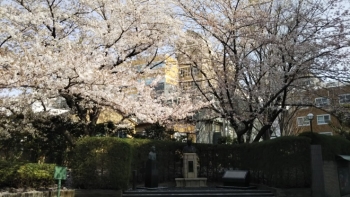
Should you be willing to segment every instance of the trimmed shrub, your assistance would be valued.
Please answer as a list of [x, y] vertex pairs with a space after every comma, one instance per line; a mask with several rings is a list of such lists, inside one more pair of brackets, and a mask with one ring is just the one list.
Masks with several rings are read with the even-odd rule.
[[53, 177], [54, 175], [54, 170], [55, 164], [48, 164], [26, 163], [18, 163], [12, 162], [0, 161], [0, 186], [3, 186], [19, 188], [21, 187], [28, 188], [26, 187], [35, 188], [46, 187], [54, 185], [55, 181]]
[[[279, 187], [308, 187], [311, 181], [310, 162], [310, 138], [293, 137], [289, 136], [252, 144], [231, 145], [219, 144], [215, 145], [211, 144], [192, 144], [197, 148], [198, 162], [198, 177], [207, 177], [209, 181], [221, 181], [222, 176], [226, 170], [233, 169], [250, 170], [253, 182]], [[137, 170], [138, 174], [137, 178], [138, 182], [144, 182], [144, 170], [145, 166], [151, 146], [155, 144], [157, 155], [157, 166], [160, 182], [167, 181], [174, 181], [174, 178], [182, 177], [182, 148], [187, 144], [176, 142], [158, 141], [133, 139], [131, 140], [125, 140], [133, 146], [132, 161], [132, 170]]]
[[0, 187], [4, 187], [5, 186], [10, 187], [14, 187], [16, 183], [14, 182], [15, 180], [17, 170], [19, 169], [22, 164], [22, 163], [9, 162], [5, 161], [0, 161]]
[[308, 187], [310, 184], [310, 139], [297, 137], [282, 137], [279, 138], [263, 142], [249, 144], [233, 145], [217, 145], [195, 144], [200, 162], [199, 176], [206, 177], [212, 181], [220, 181], [224, 172], [229, 169], [249, 170], [251, 174], [252, 182], [264, 184], [277, 187], [282, 187], [286, 188], [291, 187]]
[[247, 149], [251, 149], [249, 156], [242, 156], [244, 162], [242, 166], [249, 166], [253, 177], [256, 182], [277, 187], [282, 187], [286, 188], [295, 187], [307, 187], [311, 185], [310, 148], [310, 140], [307, 138], [301, 138], [289, 136], [287, 137], [283, 137], [263, 142], [251, 144]]
[[336, 155], [342, 154], [346, 155], [350, 155], [350, 141], [349, 141], [345, 138], [341, 136], [332, 136], [324, 135], [312, 132], [304, 132], [299, 135], [299, 136], [306, 137], [311, 139], [311, 144], [318, 144], [322, 146], [322, 150], [323, 160], [330, 161], [334, 160]]
[[[133, 170], [137, 170], [137, 182], [144, 182], [145, 166], [152, 145], [156, 146], [157, 158], [157, 165], [159, 182], [172, 181], [176, 178], [182, 176], [182, 149], [187, 144], [178, 142], [149, 140], [150, 139], [124, 139], [103, 137], [99, 138], [85, 138], [80, 140], [75, 150], [75, 155], [72, 161], [73, 165], [73, 179], [75, 186], [83, 188], [116, 189], [127, 189]], [[198, 176], [208, 178], [208, 181], [220, 181], [225, 170], [232, 169], [249, 170], [251, 173], [252, 182], [264, 184], [271, 186], [284, 188], [309, 187], [311, 182], [310, 157], [310, 139], [303, 137], [293, 137], [289, 136], [252, 144], [233, 145], [219, 144], [215, 145], [211, 144], [192, 144], [197, 148], [198, 162]]]
[[153, 145], [156, 147], [157, 159], [158, 180], [161, 182], [166, 181], [174, 181], [174, 179], [183, 176], [181, 171], [182, 167], [181, 163], [182, 161], [182, 150], [184, 143], [169, 141], [164, 141], [144, 139], [125, 139], [132, 147], [132, 161], [131, 166], [132, 170], [137, 170], [137, 182], [143, 182], [144, 180], [145, 169], [147, 158], [148, 160], [148, 155]]
[[79, 188], [96, 189], [94, 188], [103, 189], [125, 189], [128, 187], [131, 170], [130, 171], [131, 159], [131, 146], [124, 140], [112, 137], [87, 137], [78, 141], [76, 148], [74, 150], [73, 157], [71, 163], [73, 178], [73, 184]]
[[16, 181], [20, 187], [31, 187], [35, 188], [46, 187], [54, 185], [55, 181], [53, 177], [54, 175], [55, 164], [44, 164], [30, 163], [26, 163], [28, 164], [21, 165], [19, 169], [17, 171]]

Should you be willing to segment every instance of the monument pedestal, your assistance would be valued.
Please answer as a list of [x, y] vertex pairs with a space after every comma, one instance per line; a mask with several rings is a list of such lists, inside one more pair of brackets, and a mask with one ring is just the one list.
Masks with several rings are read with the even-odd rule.
[[157, 188], [158, 186], [158, 170], [156, 168], [156, 161], [152, 160], [148, 160], [146, 164], [145, 179], [145, 187], [150, 188]]
[[176, 183], [176, 187], [207, 187], [206, 181], [207, 183], [207, 178], [175, 178]]
[[207, 178], [198, 178], [197, 175], [197, 154], [195, 153], [184, 153], [183, 164], [183, 177], [185, 178], [177, 178], [175, 179], [176, 183], [176, 187], [206, 187], [206, 184]]

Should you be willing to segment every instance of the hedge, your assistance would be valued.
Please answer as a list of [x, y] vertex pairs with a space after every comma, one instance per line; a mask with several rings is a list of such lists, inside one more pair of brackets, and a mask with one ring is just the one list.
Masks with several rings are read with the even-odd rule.
[[137, 170], [137, 182], [144, 182], [144, 173], [146, 162], [148, 158], [148, 154], [150, 151], [153, 145], [156, 147], [157, 159], [158, 180], [161, 182], [165, 181], [174, 180], [182, 175], [181, 171], [182, 151], [183, 143], [170, 141], [163, 141], [143, 139], [130, 139], [126, 140], [132, 147], [132, 162], [131, 166], [132, 170]]
[[322, 152], [323, 160], [327, 161], [331, 161], [335, 159], [336, 155], [342, 154], [345, 155], [350, 155], [350, 141], [345, 138], [341, 136], [332, 136], [324, 135], [312, 132], [304, 132], [306, 133], [302, 133], [298, 136], [306, 137], [311, 139], [311, 144], [317, 144], [321, 145], [322, 149]]
[[26, 163], [12, 162], [4, 161], [0, 161], [0, 186], [3, 187], [27, 188], [37, 188], [53, 186], [55, 184], [54, 175], [54, 170], [55, 164], [48, 164]]
[[74, 150], [73, 157], [71, 162], [73, 182], [75, 187], [91, 189], [126, 189], [128, 185], [131, 171], [130, 167], [131, 163], [131, 146], [124, 140], [112, 137], [87, 137], [78, 141], [76, 148]]
[[[310, 144], [322, 144], [323, 160], [334, 160], [336, 155], [341, 154], [350, 155], [350, 142], [339, 136], [327, 136], [314, 133], [304, 133], [297, 137], [288, 136], [251, 144], [231, 145], [195, 144], [199, 160], [198, 173], [199, 177], [206, 177], [210, 181], [220, 181], [225, 170], [232, 169], [250, 170], [253, 183], [259, 183], [275, 187], [286, 188], [309, 187], [311, 182], [310, 155]], [[182, 149], [186, 143], [167, 141], [159, 141], [143, 139], [123, 139], [112, 137], [87, 137], [79, 140], [70, 160], [70, 166], [72, 170], [73, 183], [77, 188], [100, 189], [127, 189], [130, 184], [133, 170], [137, 170], [137, 179], [139, 183], [144, 182], [145, 166], [151, 146], [155, 145], [157, 154], [157, 167], [159, 174], [159, 182], [170, 181], [182, 176]], [[53, 176], [55, 164], [43, 164], [0, 161], [0, 187], [46, 187], [54, 184]]]
[[[311, 182], [310, 149], [310, 144], [315, 143], [321, 143], [325, 160], [334, 160], [335, 154], [349, 154], [350, 149], [349, 142], [340, 137], [317, 135], [316, 137], [292, 136], [282, 137], [266, 141], [249, 144], [234, 145], [192, 144], [197, 148], [197, 153], [199, 160], [198, 173], [199, 177], [205, 177], [210, 181], [220, 182], [223, 174], [225, 170], [232, 169], [249, 170], [251, 174], [252, 182], [282, 188], [295, 188], [310, 187]], [[73, 161], [73, 179], [75, 186], [83, 188], [116, 189], [127, 189], [132, 179], [132, 171], [136, 170], [138, 183], [144, 182], [145, 166], [151, 146], [155, 144], [157, 155], [157, 166], [159, 177], [159, 182], [174, 181], [174, 179], [182, 176], [182, 148], [187, 144], [178, 142], [166, 141], [159, 141], [144, 139], [126, 139], [102, 137], [96, 138], [85, 138], [80, 140], [75, 150], [75, 157]]]
[[197, 154], [200, 160], [199, 175], [203, 177], [207, 177], [210, 181], [221, 181], [222, 176], [225, 171], [230, 169], [249, 170], [254, 183], [260, 183], [277, 187], [308, 187], [310, 184], [310, 148], [309, 146], [310, 140], [306, 138], [290, 137], [282, 137], [280, 138], [258, 143], [237, 145], [216, 145], [194, 144], [197, 148]]

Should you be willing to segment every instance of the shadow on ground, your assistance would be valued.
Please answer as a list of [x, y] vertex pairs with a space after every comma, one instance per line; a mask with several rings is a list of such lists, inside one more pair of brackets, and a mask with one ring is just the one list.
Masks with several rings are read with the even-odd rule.
[[[96, 190], [80, 189], [76, 189], [75, 192], [75, 197], [121, 197], [122, 195], [122, 191], [120, 190]], [[159, 183], [159, 187], [172, 188], [176, 188], [175, 182], [167, 182], [163, 183]], [[208, 187], [214, 187], [218, 185], [221, 185], [221, 183], [215, 183], [209, 182], [207, 183]], [[137, 184], [136, 188], [144, 187], [144, 184]]]
[[121, 193], [123, 193], [119, 190], [75, 190], [75, 197], [121, 197]]

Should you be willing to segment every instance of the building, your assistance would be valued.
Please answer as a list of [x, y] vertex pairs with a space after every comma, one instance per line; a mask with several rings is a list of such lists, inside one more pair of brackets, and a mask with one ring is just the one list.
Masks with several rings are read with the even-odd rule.
[[[205, 92], [208, 86], [207, 79], [215, 75], [212, 65], [213, 65], [209, 57], [209, 53], [210, 47], [206, 41], [198, 34], [195, 32], [187, 31], [188, 39], [186, 42], [181, 44], [178, 48], [177, 58], [179, 67], [179, 87], [181, 92], [187, 94], [191, 94], [194, 103], [197, 100], [204, 100], [204, 98], [201, 91]], [[211, 109], [201, 109], [194, 116], [189, 118], [192, 124], [188, 124], [187, 128], [185, 123], [177, 127], [182, 127], [182, 130], [185, 130], [188, 136], [195, 139], [196, 143], [216, 143], [218, 138], [222, 136], [227, 136], [234, 137], [234, 131], [228, 122], [222, 118], [217, 118], [217, 115]], [[212, 80], [210, 84], [217, 85], [216, 81]], [[207, 77], [203, 77], [205, 73]], [[194, 58], [196, 59], [189, 59]]]
[[[336, 135], [335, 129], [341, 127], [341, 123], [345, 117], [349, 117], [350, 111], [350, 84], [335, 84], [337, 85], [332, 84], [324, 87], [318, 87], [311, 89], [307, 91], [300, 92], [295, 96], [291, 99], [296, 103], [298, 103], [301, 105], [292, 107], [289, 110], [293, 115], [291, 119], [291, 126], [290, 128], [294, 134], [296, 134], [311, 130], [321, 134], [332, 135]], [[307, 114], [313, 114], [313, 119], [310, 121]]]

